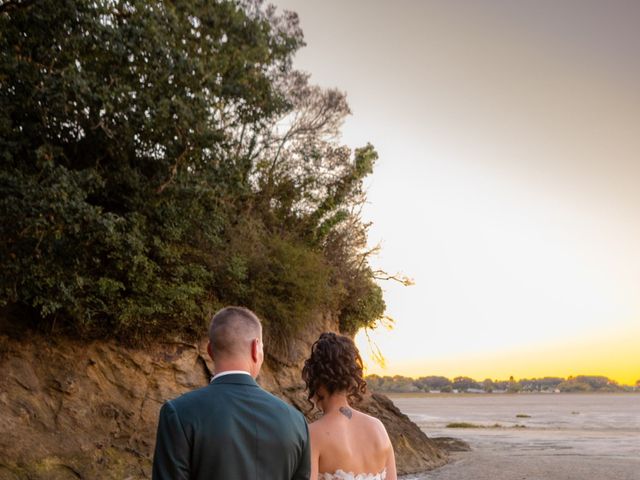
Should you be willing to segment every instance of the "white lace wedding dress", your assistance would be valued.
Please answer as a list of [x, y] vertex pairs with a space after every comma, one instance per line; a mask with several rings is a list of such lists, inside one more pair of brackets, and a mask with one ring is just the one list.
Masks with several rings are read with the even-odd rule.
[[386, 480], [386, 468], [382, 472], [375, 474], [356, 474], [352, 472], [345, 472], [342, 470], [338, 470], [334, 473], [320, 473], [318, 479], [319, 480]]

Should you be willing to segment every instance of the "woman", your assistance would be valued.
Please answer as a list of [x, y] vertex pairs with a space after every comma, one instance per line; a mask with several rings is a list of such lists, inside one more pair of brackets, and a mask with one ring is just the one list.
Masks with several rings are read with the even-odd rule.
[[397, 476], [393, 448], [385, 428], [379, 420], [351, 408], [350, 401], [361, 399], [366, 389], [366, 383], [363, 379], [363, 366], [361, 358], [355, 345], [350, 338], [332, 333], [323, 333], [312, 347], [310, 358], [305, 361], [302, 375], [307, 387], [309, 400], [325, 415], [309, 426], [311, 441], [311, 480], [397, 480]]

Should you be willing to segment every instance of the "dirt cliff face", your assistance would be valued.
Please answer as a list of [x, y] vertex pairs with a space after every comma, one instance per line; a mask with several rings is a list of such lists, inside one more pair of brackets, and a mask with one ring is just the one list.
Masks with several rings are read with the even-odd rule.
[[[158, 413], [163, 401], [207, 384], [213, 367], [206, 353], [206, 340], [195, 344], [178, 342], [166, 343], [145, 349], [124, 348], [112, 342], [86, 343], [31, 335], [17, 340], [2, 336], [0, 343], [0, 479], [149, 479]], [[381, 419], [392, 437], [400, 473], [408, 473], [430, 469], [445, 463], [447, 454], [430, 440], [383, 395], [367, 395], [358, 408]], [[262, 386], [299, 408], [312, 418], [300, 378], [301, 363], [308, 353], [310, 344], [320, 331], [331, 327], [330, 323], [319, 321], [316, 328], [307, 331], [306, 336], [292, 342], [285, 355], [268, 355], [259, 380]]]
[[[394, 447], [398, 471], [401, 475], [429, 470], [445, 464], [448, 459], [448, 453], [425, 435], [409, 418], [398, 410], [392, 402], [384, 395], [367, 393], [360, 404], [353, 405], [359, 410], [380, 419], [385, 426], [391, 438]], [[268, 356], [259, 378], [261, 385], [292, 404], [305, 413], [311, 421], [319, 412], [310, 411], [311, 406], [307, 398], [301, 378], [301, 372], [304, 361], [308, 356], [312, 345], [323, 331], [337, 331], [337, 324], [328, 318], [318, 318], [313, 324], [313, 328], [308, 328], [291, 343], [286, 354], [273, 354]]]

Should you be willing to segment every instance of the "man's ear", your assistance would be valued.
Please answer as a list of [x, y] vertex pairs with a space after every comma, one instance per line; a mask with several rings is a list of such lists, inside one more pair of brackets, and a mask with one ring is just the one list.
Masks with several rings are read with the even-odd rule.
[[253, 361], [257, 363], [259, 360], [259, 351], [260, 347], [258, 338], [252, 340], [251, 345], [251, 353]]
[[207, 352], [209, 355], [211, 359], [211, 360], [215, 362], [214, 356], [212, 351], [211, 342], [209, 341], [207, 345]]

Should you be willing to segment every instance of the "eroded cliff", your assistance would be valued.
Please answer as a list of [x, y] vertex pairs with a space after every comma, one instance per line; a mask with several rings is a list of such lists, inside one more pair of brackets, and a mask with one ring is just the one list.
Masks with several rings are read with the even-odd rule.
[[[186, 391], [206, 385], [213, 367], [206, 353], [206, 343], [167, 342], [143, 349], [126, 348], [113, 342], [81, 342], [26, 333], [18, 339], [0, 336], [0, 479], [148, 479], [150, 475], [158, 411], [163, 402]], [[381, 419], [392, 437], [400, 473], [409, 473], [431, 469], [446, 462], [447, 454], [428, 438], [383, 395], [367, 395], [358, 408]], [[300, 378], [301, 364], [318, 332], [334, 327], [329, 321], [319, 320], [299, 338], [288, 344], [285, 354], [268, 354], [259, 381], [262, 386], [299, 408], [312, 418]]]

